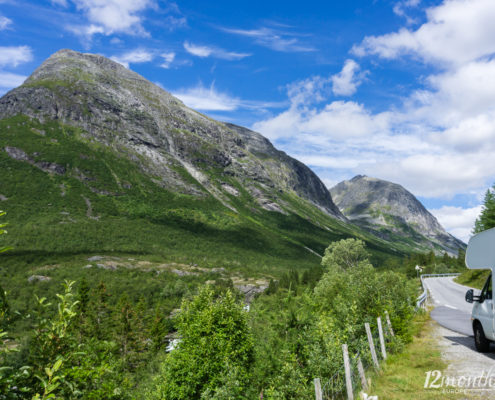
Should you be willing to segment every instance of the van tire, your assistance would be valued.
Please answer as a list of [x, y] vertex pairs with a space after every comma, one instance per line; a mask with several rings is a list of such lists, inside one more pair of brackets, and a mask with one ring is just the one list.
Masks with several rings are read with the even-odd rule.
[[486, 337], [483, 330], [482, 325], [478, 322], [477, 321], [474, 325], [474, 338], [476, 350], [479, 352], [484, 353], [488, 352], [490, 348], [490, 342]]

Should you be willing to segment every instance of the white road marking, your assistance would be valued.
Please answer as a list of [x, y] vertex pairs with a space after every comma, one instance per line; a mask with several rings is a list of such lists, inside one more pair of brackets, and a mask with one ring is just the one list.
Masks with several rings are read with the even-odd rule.
[[445, 304], [445, 308], [446, 307], [457, 310], [459, 308], [449, 305], [450, 304]]

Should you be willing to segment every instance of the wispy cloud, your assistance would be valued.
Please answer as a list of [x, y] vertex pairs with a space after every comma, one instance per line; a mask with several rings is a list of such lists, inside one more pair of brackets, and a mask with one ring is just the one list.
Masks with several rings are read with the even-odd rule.
[[31, 47], [27, 46], [0, 46], [0, 68], [5, 66], [16, 67], [20, 64], [31, 61], [33, 58]]
[[201, 83], [194, 87], [181, 89], [172, 92], [173, 95], [177, 97], [189, 107], [199, 110], [208, 111], [232, 111], [240, 109], [254, 109], [258, 111], [262, 111], [268, 108], [279, 108], [285, 106], [287, 103], [267, 102], [263, 101], [243, 100], [238, 97], [232, 96], [224, 92], [220, 92], [215, 87], [213, 82], [208, 88]]
[[181, 11], [177, 3], [173, 2], [168, 2], [165, 8], [164, 12], [168, 14], [164, 21], [164, 24], [168, 30], [173, 31], [177, 29], [182, 28], [187, 26], [187, 19]]
[[154, 58], [154, 54], [148, 50], [142, 49], [134, 49], [136, 50], [129, 51], [120, 55], [109, 57], [113, 60], [123, 65], [127, 68], [129, 68], [129, 64], [134, 63], [144, 63], [152, 61]]
[[405, 18], [407, 23], [408, 24], [412, 24], [417, 22], [417, 20], [409, 15], [408, 14], [409, 9], [416, 7], [420, 4], [421, 0], [401, 0], [403, 1], [399, 1], [394, 5], [393, 10], [393, 12], [397, 15]]
[[220, 48], [212, 46], [197, 45], [186, 41], [183, 45], [185, 50], [190, 54], [202, 58], [213, 57], [226, 60], [238, 60], [252, 55], [248, 53], [244, 53], [230, 52]]
[[27, 76], [17, 74], [13, 73], [0, 71], [0, 88], [5, 89], [9, 89], [14, 88], [21, 85], [27, 78]]
[[1, 16], [0, 14], [0, 31], [3, 30], [8, 29], [12, 24], [12, 20], [4, 16]]
[[30, 62], [33, 58], [32, 49], [28, 46], [0, 46], [0, 93], [4, 93], [5, 89], [10, 89], [21, 85], [27, 77], [19, 74], [4, 71], [3, 68], [8, 67], [12, 67], [14, 68], [23, 63]]
[[191, 88], [183, 89], [173, 92], [173, 95], [177, 97], [188, 106], [194, 109], [200, 110], [219, 111], [232, 111], [238, 109], [241, 102], [239, 98], [231, 96], [225, 93], [220, 92], [215, 89], [214, 84], [207, 88], [201, 84]]
[[293, 34], [281, 30], [268, 27], [263, 27], [255, 29], [246, 29], [226, 28], [224, 27], [219, 29], [225, 32], [250, 38], [257, 44], [271, 49], [276, 51], [285, 52], [311, 52], [317, 50], [312, 46], [301, 43], [299, 39]]
[[167, 53], [162, 53], [161, 56], [163, 58], [163, 62], [160, 65], [161, 67], [166, 69], [170, 68], [171, 65], [174, 60], [176, 55], [175, 52], [169, 52]]

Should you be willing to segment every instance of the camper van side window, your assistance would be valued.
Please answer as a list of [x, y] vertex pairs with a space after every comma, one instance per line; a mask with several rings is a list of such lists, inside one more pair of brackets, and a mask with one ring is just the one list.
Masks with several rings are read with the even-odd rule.
[[483, 288], [481, 296], [482, 296], [482, 299], [492, 299], [492, 276], [490, 275], [488, 279]]

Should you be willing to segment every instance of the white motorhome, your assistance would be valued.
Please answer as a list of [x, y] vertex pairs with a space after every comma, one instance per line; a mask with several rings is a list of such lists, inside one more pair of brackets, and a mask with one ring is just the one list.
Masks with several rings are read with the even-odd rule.
[[466, 301], [473, 304], [471, 318], [476, 349], [480, 352], [488, 352], [490, 348], [490, 342], [495, 342], [495, 314], [492, 289], [493, 283], [495, 264], [495, 227], [473, 236], [469, 241], [466, 253], [466, 266], [470, 269], [489, 269], [491, 272], [480, 294], [475, 296], [473, 289], [468, 290], [465, 297]]

